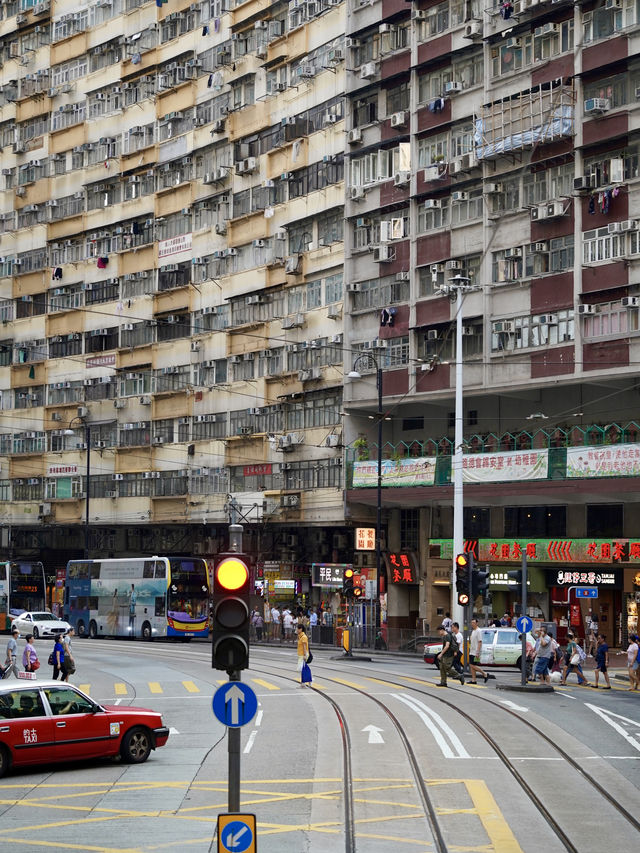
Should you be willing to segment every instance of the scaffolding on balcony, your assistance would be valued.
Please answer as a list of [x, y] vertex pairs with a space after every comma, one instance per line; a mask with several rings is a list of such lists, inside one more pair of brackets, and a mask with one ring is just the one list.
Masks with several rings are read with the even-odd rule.
[[475, 119], [474, 145], [477, 159], [490, 159], [528, 149], [540, 144], [550, 143], [574, 135], [574, 92], [572, 86], [558, 82], [544, 84], [483, 106], [482, 111]]

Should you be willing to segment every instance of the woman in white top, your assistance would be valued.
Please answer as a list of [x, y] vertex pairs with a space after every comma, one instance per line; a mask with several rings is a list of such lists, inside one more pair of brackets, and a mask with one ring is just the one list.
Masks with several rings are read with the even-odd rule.
[[629, 690], [637, 690], [640, 685], [640, 665], [638, 661], [639, 643], [639, 638], [635, 633], [629, 636], [629, 645], [627, 650], [628, 666], [630, 685]]

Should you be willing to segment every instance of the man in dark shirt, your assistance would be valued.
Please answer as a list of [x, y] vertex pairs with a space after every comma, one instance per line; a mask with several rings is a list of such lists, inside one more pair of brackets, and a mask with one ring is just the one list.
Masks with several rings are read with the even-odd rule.
[[595, 657], [596, 661], [595, 676], [595, 688], [598, 688], [599, 673], [603, 674], [606, 685], [603, 689], [611, 689], [611, 686], [608, 671], [608, 647], [604, 635], [599, 634], [597, 638], [597, 644]]
[[463, 675], [456, 672], [453, 666], [454, 654], [457, 649], [457, 644], [450, 632], [448, 632], [445, 626], [441, 625], [438, 630], [442, 639], [443, 646], [442, 651], [437, 655], [440, 667], [441, 682], [436, 686], [447, 687], [447, 676], [454, 678], [459, 678], [461, 684], [465, 684]]

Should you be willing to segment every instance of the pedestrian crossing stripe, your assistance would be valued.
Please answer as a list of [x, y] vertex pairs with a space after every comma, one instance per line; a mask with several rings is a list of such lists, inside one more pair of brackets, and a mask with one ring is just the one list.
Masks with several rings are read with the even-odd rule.
[[154, 694], [158, 694], [163, 692], [163, 690], [161, 686], [158, 682], [149, 682], [148, 684], [150, 692]]
[[115, 683], [114, 688], [115, 694], [118, 695], [127, 695], [127, 689], [126, 684], [122, 683]]
[[193, 681], [181, 681], [186, 690], [190, 693], [199, 693], [200, 691]]
[[333, 677], [333, 678], [329, 679], [333, 682], [348, 686], [349, 687], [355, 688], [359, 690], [363, 690], [364, 688], [362, 685], [352, 682], [338, 678]]

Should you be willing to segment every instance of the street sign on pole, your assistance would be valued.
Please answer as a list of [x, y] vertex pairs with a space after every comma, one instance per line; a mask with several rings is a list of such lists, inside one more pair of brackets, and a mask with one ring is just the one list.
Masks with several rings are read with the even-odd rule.
[[516, 622], [516, 627], [519, 632], [525, 634], [531, 631], [533, 626], [533, 622], [530, 617], [526, 616], [520, 616]]
[[598, 598], [598, 587], [575, 587], [576, 598]]
[[257, 712], [257, 698], [255, 692], [247, 685], [238, 681], [230, 681], [217, 689], [214, 695], [212, 705], [214, 715], [224, 725], [231, 728], [238, 728], [250, 722]]
[[218, 853], [255, 853], [257, 849], [256, 826], [256, 814], [237, 814], [218, 814]]

